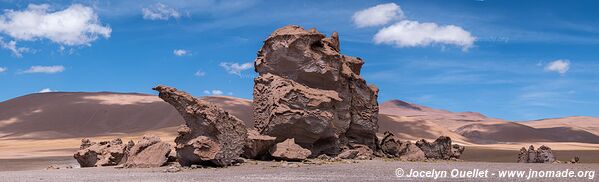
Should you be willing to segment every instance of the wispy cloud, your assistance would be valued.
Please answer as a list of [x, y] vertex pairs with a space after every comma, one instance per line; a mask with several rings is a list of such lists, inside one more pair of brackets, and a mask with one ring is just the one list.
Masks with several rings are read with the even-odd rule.
[[17, 42], [13, 40], [8, 42], [3, 41], [2, 37], [0, 37], [0, 47], [10, 50], [14, 56], [18, 57], [18, 58], [22, 57], [22, 53], [29, 51], [29, 48], [21, 47], [17, 47], [16, 43]]
[[[17, 40], [33, 41], [40, 39], [47, 39], [53, 42], [63, 45], [75, 46], [82, 45], [88, 45], [99, 37], [109, 38], [112, 31], [110, 27], [101, 25], [98, 17], [92, 8], [79, 4], [74, 4], [63, 10], [59, 11], [51, 11], [49, 4], [44, 4], [38, 5], [30, 3], [26, 10], [5, 10], [3, 15], [0, 15], [0, 32], [1, 32]], [[19, 49], [11, 51], [19, 53]]]
[[544, 67], [545, 71], [556, 72], [562, 75], [564, 75], [569, 71], [570, 67], [570, 61], [568, 60], [563, 60], [559, 59], [561, 60], [556, 60], [549, 63]]
[[195, 72], [197, 73], [193, 74], [198, 77], [202, 77], [206, 75], [206, 72], [202, 71], [203, 70], [199, 70]]
[[204, 90], [204, 94], [211, 95], [223, 95], [224, 92], [220, 90]]
[[173, 49], [173, 54], [177, 56], [184, 56], [189, 54], [191, 53], [187, 50], [181, 49], [175, 49], [174, 51]]
[[234, 74], [240, 76], [242, 71], [247, 70], [253, 68], [253, 64], [251, 62], [247, 63], [231, 63], [224, 62], [220, 63], [220, 66], [226, 70], [229, 74]]
[[178, 18], [182, 15], [175, 9], [167, 6], [167, 5], [161, 3], [157, 3], [149, 7], [145, 8], [142, 9], [143, 18], [145, 19], [152, 20], [168, 20], [171, 18]]
[[2, 73], [8, 70], [6, 67], [0, 67], [0, 73]]
[[386, 4], [380, 4], [354, 13], [352, 17], [353, 22], [358, 28], [366, 27], [383, 25], [388, 23], [391, 21], [400, 19], [404, 18], [404, 14], [399, 5], [392, 3], [388, 3]]
[[57, 66], [33, 66], [26, 70], [21, 73], [42, 73], [51, 74], [63, 72], [65, 69], [65, 67], [60, 65], [55, 65]]

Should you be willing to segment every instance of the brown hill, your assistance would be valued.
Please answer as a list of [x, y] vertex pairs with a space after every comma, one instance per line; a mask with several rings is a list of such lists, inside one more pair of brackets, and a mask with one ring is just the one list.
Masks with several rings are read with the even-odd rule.
[[[143, 94], [117, 93], [102, 92], [98, 93], [64, 92], [30, 94], [0, 103], [0, 138], [9, 139], [41, 139], [87, 137], [129, 134], [174, 127], [183, 123], [181, 116], [168, 104], [164, 102], [156, 96]], [[202, 98], [220, 105], [239, 118], [251, 124], [251, 101], [232, 97], [216, 96]]]
[[[419, 125], [422, 127], [427, 127], [433, 124], [443, 127], [446, 130], [436, 130], [446, 135], [459, 135], [465, 141], [481, 144], [508, 143], [513, 142], [568, 142], [599, 143], [599, 118], [587, 117], [573, 117], [554, 119], [548, 119], [526, 122], [515, 122], [499, 119], [489, 118], [479, 113], [473, 112], [453, 112], [431, 108], [398, 100], [391, 100], [380, 105], [380, 113], [395, 116], [401, 116], [394, 120], [407, 121], [420, 121]], [[417, 132], [422, 138], [422, 132]]]
[[565, 127], [567, 128], [571, 128], [575, 130], [581, 130], [586, 131], [595, 135], [599, 135], [599, 118], [584, 116], [575, 116], [571, 117], [559, 118], [544, 119], [525, 122], [521, 122], [521, 124], [536, 128], [561, 128]]
[[476, 112], [452, 112], [445, 110], [435, 109], [424, 106], [419, 105], [398, 100], [393, 100], [382, 103], [379, 109], [379, 113], [388, 115], [401, 116], [412, 119], [417, 120], [424, 120], [433, 122], [452, 131], [457, 129], [461, 127], [472, 123], [476, 123], [484, 121], [493, 121], [500, 122], [504, 120], [488, 118], [484, 115]]

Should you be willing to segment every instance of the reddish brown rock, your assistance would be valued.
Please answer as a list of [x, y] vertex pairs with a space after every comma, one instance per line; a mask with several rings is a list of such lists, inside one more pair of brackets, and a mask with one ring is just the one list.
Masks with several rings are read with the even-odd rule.
[[519, 152], [518, 157], [518, 158], [517, 162], [520, 163], [528, 163], [528, 161], [529, 157], [528, 152], [525, 147], [522, 147]]
[[536, 150], [535, 149], [533, 145], [531, 145], [527, 151], [524, 147], [523, 147], [518, 155], [518, 159], [517, 162], [520, 163], [553, 163], [558, 161], [556, 159], [552, 152], [551, 148], [547, 147], [548, 146], [543, 145]]
[[[335, 91], [318, 90], [307, 87], [294, 81], [270, 74], [266, 74], [255, 79], [254, 96], [255, 108], [261, 108], [265, 110], [255, 110], [254, 117], [263, 119], [256, 119], [255, 126], [262, 134], [278, 137], [279, 141], [289, 138], [294, 138], [297, 143], [305, 148], [312, 146], [312, 151], [335, 150], [338, 146], [338, 136], [334, 131], [334, 123], [339, 121], [335, 116], [335, 111], [333, 107], [340, 99]], [[259, 122], [263, 120], [271, 120], [268, 122]]]
[[385, 132], [385, 137], [381, 140], [380, 147], [381, 152], [387, 157], [394, 158], [398, 158], [402, 160], [413, 161], [422, 161], [426, 159], [424, 152], [419, 148], [415, 145], [408, 141], [402, 141], [391, 133], [389, 132]]
[[80, 165], [82, 167], [114, 166], [120, 164], [124, 162], [126, 151], [132, 146], [131, 143], [125, 145], [120, 138], [118, 138], [111, 141], [92, 142], [88, 139], [82, 139], [82, 143], [79, 150], [74, 154], [74, 157]]
[[423, 139], [415, 143], [417, 147], [418, 146], [424, 153], [427, 159], [440, 159], [445, 160], [454, 159], [458, 159], [461, 155], [465, 148], [457, 144], [453, 145], [450, 137], [445, 136], [441, 136], [437, 139], [431, 143]]
[[197, 99], [186, 93], [170, 87], [164, 86], [158, 86], [153, 89], [160, 92], [158, 96], [173, 106], [181, 114], [184, 119], [186, 124], [179, 129], [179, 136], [175, 139], [177, 156], [180, 164], [183, 166], [188, 166], [195, 164], [222, 166], [230, 165], [238, 161], [239, 157], [243, 151], [243, 147], [246, 142], [247, 134], [247, 129], [242, 121], [222, 109], [211, 103]]
[[291, 138], [277, 144], [271, 148], [269, 152], [270, 152], [271, 156], [278, 160], [295, 161], [299, 161], [307, 159], [307, 157], [311, 155], [311, 151], [300, 146], [296, 144], [293, 138]]
[[374, 157], [374, 152], [367, 146], [359, 144], [354, 144], [349, 148], [345, 150], [337, 156], [338, 158], [345, 159], [369, 160]]
[[406, 142], [406, 147], [405, 151], [400, 157], [399, 156], [400, 160], [413, 161], [422, 161], [426, 160], [426, 157], [424, 152], [414, 144], [410, 142]]
[[280, 141], [290, 138], [295, 138], [296, 142], [303, 147], [310, 149], [315, 156], [322, 153], [327, 154], [337, 155], [341, 149], [351, 144], [363, 144], [374, 150], [376, 143], [376, 132], [378, 128], [378, 106], [377, 99], [378, 89], [373, 86], [368, 86], [365, 81], [360, 75], [360, 70], [363, 63], [361, 59], [340, 54], [339, 36], [336, 32], [329, 38], [315, 29], [305, 30], [298, 26], [290, 25], [279, 29], [272, 33], [265, 41], [255, 61], [255, 69], [260, 75], [255, 79], [254, 94], [254, 115], [255, 127], [260, 133], [276, 137]]
[[133, 168], [141, 168], [158, 167], [162, 166], [166, 164], [171, 150], [171, 145], [167, 143], [161, 141], [159, 137], [155, 136], [145, 136], [127, 152], [126, 162], [124, 164], [125, 167]]
[[269, 153], [269, 149], [275, 144], [276, 144], [276, 137], [272, 137], [267, 135], [263, 135], [259, 134], [256, 130], [248, 130], [248, 137], [245, 145], [244, 145], [242, 157], [249, 159], [265, 159]]

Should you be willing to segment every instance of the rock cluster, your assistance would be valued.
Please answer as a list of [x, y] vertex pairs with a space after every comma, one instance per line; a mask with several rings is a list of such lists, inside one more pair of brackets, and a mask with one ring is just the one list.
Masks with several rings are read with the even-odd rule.
[[149, 167], [159, 167], [166, 164], [171, 148], [170, 144], [161, 141], [159, 137], [155, 136], [145, 136], [136, 144], [132, 141], [130, 141], [125, 145], [120, 138], [115, 139], [111, 141], [92, 142], [88, 139], [82, 139], [82, 143], [79, 150], [74, 154], [74, 157], [80, 165], [82, 167], [90, 167], [109, 166], [124, 165], [124, 167], [146, 168]]
[[420, 148], [408, 141], [402, 141], [391, 133], [389, 132], [385, 132], [385, 137], [381, 140], [380, 147], [381, 151], [386, 157], [393, 158], [398, 158], [402, 160], [413, 161], [422, 161], [426, 160], [425, 154]]
[[234, 116], [213, 104], [202, 100], [197, 99], [187, 93], [171, 87], [163, 86], [158, 86], [153, 89], [159, 92], [159, 97], [174, 107], [181, 115], [185, 119], [185, 124], [178, 129], [179, 136], [175, 139], [177, 156], [179, 163], [183, 166], [190, 166], [194, 164], [204, 165], [227, 166], [237, 162], [243, 151], [244, 146], [248, 137], [248, 132], [243, 122]]
[[254, 81], [254, 116], [255, 128], [262, 134], [276, 137], [278, 142], [293, 138], [297, 144], [310, 150], [313, 157], [322, 154], [337, 155], [350, 144], [361, 144], [371, 149], [375, 149], [377, 144], [376, 133], [378, 129], [378, 106], [377, 99], [378, 89], [374, 86], [369, 86], [360, 75], [361, 68], [364, 63], [360, 58], [352, 57], [341, 54], [338, 33], [334, 33], [328, 37], [314, 29], [306, 30], [298, 26], [290, 25], [276, 30], [266, 39], [255, 60], [255, 71], [260, 74]]
[[[221, 108], [209, 102], [198, 99], [187, 93], [171, 87], [160, 85], [152, 89], [159, 92], [159, 97], [174, 107], [185, 120], [185, 124], [180, 127], [175, 142], [176, 159], [172, 158], [170, 144], [160, 141], [159, 137], [145, 136], [136, 144], [131, 141], [125, 145], [120, 139], [95, 143], [86, 138], [82, 140], [81, 148], [74, 156], [83, 167], [121, 165], [125, 167], [158, 167], [175, 160], [182, 166], [210, 165], [219, 167], [232, 165], [241, 161], [240, 156], [249, 159], [270, 160], [303, 161], [310, 157], [317, 157], [329, 161], [344, 159], [354, 159], [367, 160], [377, 156], [382, 156], [412, 161], [423, 161], [429, 159], [458, 159], [464, 150], [463, 146], [452, 144], [450, 137], [442, 136], [430, 143], [423, 139], [414, 144], [408, 141], [402, 141], [387, 131], [380, 142], [376, 135], [378, 128], [378, 88], [368, 84], [360, 75], [361, 68], [364, 63], [360, 58], [347, 56], [340, 53], [339, 36], [335, 31], [329, 38], [315, 29], [306, 30], [298, 26], [290, 25], [276, 30], [266, 39], [255, 60], [255, 71], [260, 75], [254, 79], [254, 127], [248, 129], [242, 121]], [[547, 161], [553, 157], [550, 150], [546, 153], [543, 145], [534, 155], [533, 159]], [[169, 168], [166, 172], [176, 172], [182, 170], [178, 166]], [[529, 161], [531, 151], [526, 151], [525, 161]]]
[[452, 144], [451, 138], [446, 136], [441, 136], [431, 143], [423, 139], [416, 142], [416, 146], [421, 149], [424, 153], [427, 159], [440, 159], [444, 160], [455, 159], [459, 159], [461, 155], [465, 149], [465, 147], [456, 144]]
[[[547, 147], [548, 146], [543, 145], [536, 150], [535, 149], [533, 145], [531, 145], [528, 150], [524, 147], [521, 148], [519, 153], [517, 162], [520, 163], [553, 163], [558, 161], [556, 159], [552, 152], [551, 148]], [[578, 162], [578, 160], [575, 161]]]
[[82, 167], [88, 167], [111, 166], [121, 164], [122, 159], [126, 158], [126, 154], [129, 149], [133, 146], [131, 142], [124, 144], [120, 138], [115, 139], [111, 141], [92, 142], [90, 139], [84, 138], [82, 141], [80, 148], [74, 155], [74, 157], [80, 165]]

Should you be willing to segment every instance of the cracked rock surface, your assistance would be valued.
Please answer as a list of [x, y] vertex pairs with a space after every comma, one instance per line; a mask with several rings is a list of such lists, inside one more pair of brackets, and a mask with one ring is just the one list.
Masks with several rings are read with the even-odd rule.
[[329, 38], [315, 29], [306, 30], [296, 25], [289, 25], [276, 30], [266, 39], [255, 60], [255, 70], [259, 75], [254, 81], [254, 120], [256, 130], [262, 134], [276, 137], [278, 142], [293, 138], [298, 145], [310, 150], [313, 156], [321, 154], [337, 155], [345, 148], [351, 144], [361, 144], [373, 149], [377, 148], [376, 134], [378, 127], [378, 105], [377, 101], [378, 89], [372, 85], [368, 85], [360, 75], [361, 68], [364, 63], [362, 59], [341, 54], [338, 33], [333, 33]]

